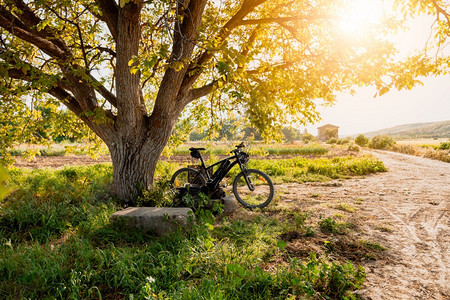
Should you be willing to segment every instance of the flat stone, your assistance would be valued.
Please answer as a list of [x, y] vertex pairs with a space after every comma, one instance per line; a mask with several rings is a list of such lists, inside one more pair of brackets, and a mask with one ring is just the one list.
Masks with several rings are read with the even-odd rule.
[[222, 200], [224, 204], [224, 209], [223, 213], [226, 214], [230, 214], [237, 210], [239, 207], [237, 201], [234, 196], [230, 195], [226, 195]]
[[123, 210], [113, 213], [110, 220], [117, 225], [124, 226], [124, 228], [136, 228], [146, 232], [151, 231], [160, 236], [173, 232], [180, 228], [185, 228], [188, 224], [189, 217], [194, 215], [191, 209], [182, 207], [178, 208], [160, 207], [130, 207]]

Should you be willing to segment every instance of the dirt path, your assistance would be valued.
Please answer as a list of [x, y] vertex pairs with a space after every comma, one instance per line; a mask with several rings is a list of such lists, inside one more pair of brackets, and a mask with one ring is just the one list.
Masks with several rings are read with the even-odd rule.
[[341, 202], [357, 209], [354, 213], [345, 212], [345, 216], [358, 226], [357, 234], [358, 238], [377, 242], [387, 248], [385, 259], [363, 262], [367, 275], [365, 284], [359, 294], [364, 299], [450, 299], [450, 164], [438, 161], [396, 153], [378, 151], [373, 154], [384, 162], [389, 171], [375, 175], [330, 183], [292, 184], [280, 186], [281, 191], [280, 204], [300, 206], [326, 216], [342, 213], [337, 207]]

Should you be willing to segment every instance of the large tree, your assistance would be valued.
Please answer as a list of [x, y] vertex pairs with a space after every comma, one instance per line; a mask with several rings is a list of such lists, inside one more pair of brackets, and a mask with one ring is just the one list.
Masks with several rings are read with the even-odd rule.
[[[392, 64], [392, 55], [395, 50], [381, 33], [393, 28], [396, 23], [391, 21], [375, 28], [368, 28], [363, 37], [355, 38], [339, 30], [339, 24], [345, 16], [345, 1], [313, 0], [229, 0], [217, 1], [195, 0], [75, 0], [0, 0], [0, 66], [2, 106], [11, 112], [8, 118], [18, 118], [20, 109], [37, 98], [47, 102], [57, 100], [63, 104], [90, 128], [109, 148], [113, 165], [113, 192], [122, 199], [129, 200], [136, 196], [139, 190], [152, 184], [156, 164], [179, 118], [188, 114], [199, 116], [208, 111], [219, 109], [237, 110], [240, 117], [247, 116], [253, 125], [266, 132], [271, 128], [281, 128], [285, 120], [307, 122], [317, 120], [316, 98], [326, 104], [334, 101], [335, 93], [357, 85], [375, 84], [382, 94], [392, 86], [410, 88], [415, 84], [417, 75], [447, 72], [442, 67], [444, 58], [429, 59], [421, 54], [399, 64]], [[412, 13], [419, 11], [440, 16], [439, 35], [444, 41], [448, 34], [448, 16], [444, 0], [409, 1], [405, 11]]]

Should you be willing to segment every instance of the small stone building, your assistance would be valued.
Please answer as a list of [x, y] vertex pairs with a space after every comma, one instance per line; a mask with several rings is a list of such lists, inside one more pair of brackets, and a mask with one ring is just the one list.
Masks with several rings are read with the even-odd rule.
[[338, 129], [339, 127], [334, 125], [328, 124], [318, 127], [318, 140], [322, 141], [326, 141], [333, 137], [337, 139], [338, 137]]

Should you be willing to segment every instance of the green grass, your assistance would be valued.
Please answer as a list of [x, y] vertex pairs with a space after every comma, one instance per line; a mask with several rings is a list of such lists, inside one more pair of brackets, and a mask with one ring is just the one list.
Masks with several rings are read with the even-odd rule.
[[[209, 224], [215, 220], [209, 212], [198, 213], [198, 222], [190, 230], [161, 238], [135, 231], [123, 232], [110, 224], [109, 216], [120, 207], [118, 203], [108, 195], [107, 191], [111, 178], [111, 165], [105, 164], [92, 166], [70, 167], [59, 170], [44, 169], [31, 171], [14, 169], [10, 171], [9, 185], [13, 185], [15, 191], [0, 203], [0, 294], [7, 298], [49, 298], [68, 299], [91, 298], [114, 298], [215, 299], [285, 299], [291, 297], [319, 297], [335, 299], [354, 298], [352, 292], [361, 287], [365, 277], [363, 268], [352, 263], [334, 260], [311, 253], [309, 257], [300, 259], [290, 255], [286, 248], [287, 243], [278, 239], [281, 234], [294, 228], [304, 228], [308, 214], [296, 213], [291, 218], [257, 211], [245, 218], [221, 221]], [[158, 166], [158, 176], [163, 179], [169, 175], [174, 165], [165, 163]]]
[[[281, 155], [320, 156], [328, 153], [328, 149], [315, 144], [311, 145], [304, 146], [300, 145], [288, 145], [284, 144], [274, 145], [257, 144], [253, 145], [249, 145], [248, 148], [243, 149], [251, 155], [258, 156], [277, 155]], [[234, 144], [226, 145], [207, 145], [201, 144], [199, 145], [195, 145], [195, 147], [203, 147], [207, 149], [203, 153], [207, 155], [228, 155], [233, 148], [234, 150]], [[179, 155], [189, 155], [190, 152], [189, 149], [192, 145], [185, 145], [180, 146], [173, 150], [172, 154]]]
[[349, 230], [355, 227], [353, 224], [344, 222], [338, 222], [331, 218], [332, 217], [328, 217], [318, 222], [318, 224], [321, 230], [326, 233], [339, 234], [345, 234], [349, 232]]
[[[355, 157], [347, 156], [349, 157], [338, 157], [330, 159], [323, 158], [313, 159], [308, 159], [299, 157], [290, 159], [268, 160], [250, 160], [248, 167], [261, 170], [270, 176], [274, 183], [301, 182], [325, 181], [334, 179], [347, 178], [351, 176], [359, 176], [379, 172], [385, 172], [387, 170], [381, 161], [371, 156]], [[229, 176], [234, 177], [239, 172], [239, 168], [235, 168], [230, 172]]]
[[25, 158], [31, 158], [35, 156], [62, 156], [71, 154], [78, 155], [88, 155], [94, 157], [101, 155], [109, 155], [109, 151], [104, 144], [100, 145], [91, 144], [83, 143], [78, 143], [63, 142], [47, 145], [37, 145], [27, 144], [19, 145], [8, 151], [10, 155], [15, 156], [21, 156]]
[[[261, 147], [270, 155], [300, 155], [304, 156], [311, 155], [315, 155], [319, 156], [328, 153], [329, 149], [321, 147], [317, 145], [310, 145], [301, 147], [297, 146], [292, 146], [288, 145], [290, 146], [266, 147]], [[250, 150], [250, 154], [252, 154], [251, 152]]]
[[352, 213], [356, 211], [356, 208], [351, 205], [347, 203], [340, 203], [333, 208], [335, 208], [339, 210], [341, 210], [343, 211]]

